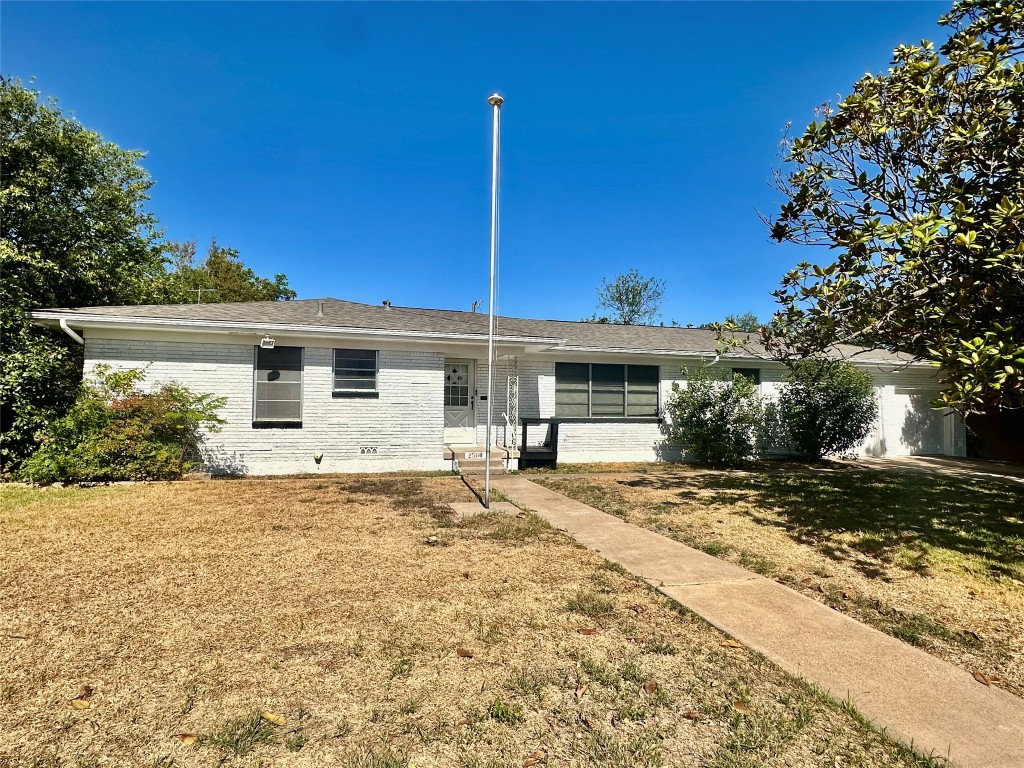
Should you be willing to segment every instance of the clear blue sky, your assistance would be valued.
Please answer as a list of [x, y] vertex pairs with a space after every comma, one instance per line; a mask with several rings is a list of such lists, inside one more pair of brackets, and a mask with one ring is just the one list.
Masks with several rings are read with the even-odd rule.
[[112, 142], [149, 152], [145, 164], [156, 182], [150, 206], [171, 239], [217, 240], [233, 247], [261, 274], [286, 273], [301, 298], [331, 296], [360, 301], [466, 309], [487, 295], [490, 112], [485, 98], [496, 89], [504, 94], [500, 310], [513, 315], [577, 320], [592, 313], [600, 280], [634, 268], [668, 282], [663, 319], [696, 324], [748, 309], [767, 317], [780, 276], [799, 260], [828, 254], [770, 243], [754, 209], [772, 211], [778, 200], [767, 184], [783, 125], [806, 126], [815, 105], [848, 91], [863, 72], [884, 70], [896, 44], [943, 36], [935, 21], [950, 6], [942, 3], [411, 4], [267, 3], [29, 3], [3, 2], [0, 71], [27, 80]]

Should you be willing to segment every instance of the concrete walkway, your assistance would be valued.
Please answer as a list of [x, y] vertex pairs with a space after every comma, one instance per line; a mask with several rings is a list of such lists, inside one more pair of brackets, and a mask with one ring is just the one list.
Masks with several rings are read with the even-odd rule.
[[521, 476], [498, 476], [492, 484], [519, 507], [533, 511], [592, 550], [622, 566], [787, 671], [819, 686], [840, 702], [849, 698], [861, 713], [890, 734], [926, 754], [947, 758], [961, 768], [1022, 768], [1024, 764], [1024, 700], [998, 688], [984, 686], [965, 671], [839, 613], [776, 582], [546, 489]]

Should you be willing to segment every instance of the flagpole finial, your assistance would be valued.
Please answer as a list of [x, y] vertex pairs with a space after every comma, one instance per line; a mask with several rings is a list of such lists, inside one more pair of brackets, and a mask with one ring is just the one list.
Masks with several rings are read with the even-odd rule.
[[497, 93], [493, 93], [488, 99], [488, 103], [493, 106], [499, 107], [504, 103], [504, 98]]

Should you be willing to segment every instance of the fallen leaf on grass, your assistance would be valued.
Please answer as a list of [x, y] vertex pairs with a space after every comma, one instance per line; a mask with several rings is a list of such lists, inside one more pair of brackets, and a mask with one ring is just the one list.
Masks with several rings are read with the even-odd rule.
[[91, 706], [89, 701], [84, 699], [77, 698], [70, 701], [71, 705], [74, 709], [80, 710], [86, 709]]
[[800, 583], [805, 586], [809, 586], [813, 583], [813, 579], [811, 577], [807, 577], [803, 579], [801, 579]]
[[581, 628], [576, 631], [582, 635], [593, 635], [598, 633], [598, 628]]
[[732, 706], [735, 711], [741, 714], [746, 715], [751, 714], [751, 710], [749, 706], [742, 701], [737, 700], [737, 701], [732, 702]]
[[538, 748], [526, 758], [523, 764], [524, 768], [530, 768], [545, 762], [547, 755], [546, 751], [544, 749]]
[[458, 656], [461, 658], [473, 658], [474, 656], [473, 652], [469, 649], [462, 647], [457, 647], [456, 651]]
[[467, 571], [462, 574], [465, 579], [469, 579], [472, 577], [471, 576], [470, 572]]
[[581, 699], [587, 690], [587, 685], [581, 685], [577, 687], [575, 692], [577, 700]]
[[636, 604], [632, 606], [631, 605], [630, 610], [634, 612], [638, 615], [642, 614], [646, 609], [644, 605]]
[[643, 689], [647, 694], [653, 695], [658, 691], [659, 687], [657, 682], [653, 681], [650, 681], [644, 684]]
[[180, 733], [176, 735], [176, 736], [184, 746], [192, 746], [196, 744], [198, 740], [198, 736], [196, 734], [188, 733]]
[[685, 719], [693, 721], [698, 721], [702, 718], [699, 713], [691, 710], [683, 713], [682, 716]]
[[76, 698], [79, 699], [86, 700], [90, 698], [93, 694], [95, 689], [89, 685], [83, 685], [80, 689]]
[[272, 712], [264, 711], [260, 713], [260, 717], [264, 720], [274, 725], [281, 726], [286, 725], [286, 720], [282, 715]]
[[731, 648], [744, 648], [745, 646], [741, 643], [735, 640], [731, 639], [727, 639], [721, 642], [721, 646]]

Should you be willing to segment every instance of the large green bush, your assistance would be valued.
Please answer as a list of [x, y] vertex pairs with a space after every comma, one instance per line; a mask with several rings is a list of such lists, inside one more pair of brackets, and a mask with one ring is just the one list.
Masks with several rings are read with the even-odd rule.
[[871, 378], [848, 362], [831, 360], [807, 359], [793, 364], [786, 382], [782, 388], [778, 403], [780, 420], [792, 452], [802, 458], [815, 459], [848, 453], [865, 439], [877, 417], [877, 408]]
[[763, 456], [764, 409], [751, 380], [743, 376], [719, 374], [705, 367], [687, 371], [687, 387], [675, 386], [666, 408], [670, 418], [669, 441], [680, 446], [698, 463], [713, 466], [733, 466]]
[[36, 437], [40, 447], [22, 464], [19, 474], [23, 479], [41, 483], [64, 481], [111, 481], [179, 478], [198, 464], [202, 430], [216, 431], [223, 422], [216, 414], [226, 400], [207, 394], [198, 394], [176, 383], [167, 383], [148, 393], [138, 388], [145, 374], [141, 370], [113, 371], [107, 366], [97, 366], [94, 372], [94, 383], [82, 383], [77, 399], [66, 415], [54, 421]]

